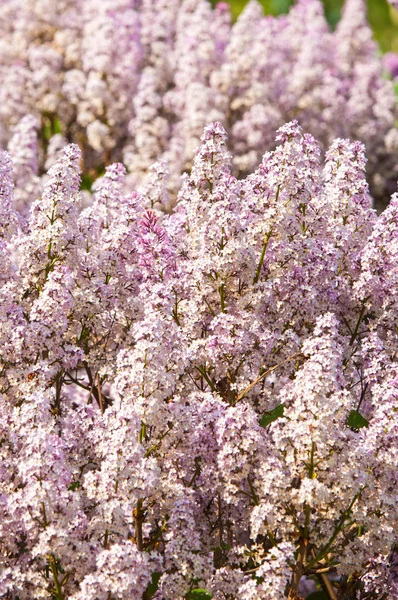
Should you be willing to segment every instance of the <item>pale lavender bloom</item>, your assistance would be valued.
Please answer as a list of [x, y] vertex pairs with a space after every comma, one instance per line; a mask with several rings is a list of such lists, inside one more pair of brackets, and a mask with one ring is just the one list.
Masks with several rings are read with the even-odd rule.
[[394, 80], [398, 77], [398, 54], [397, 54], [393, 52], [387, 52], [383, 57], [383, 65], [385, 69], [390, 75]]
[[2, 238], [15, 232], [16, 216], [13, 216], [14, 185], [13, 178], [13, 166], [11, 158], [8, 153], [1, 151], [0, 154], [0, 187], [1, 233]]
[[[43, 195], [34, 202], [21, 232], [13, 206], [14, 172], [8, 153], [0, 154], [1, 237], [0, 320], [0, 566], [0, 593], [9, 600], [60, 597], [76, 600], [141, 600], [149, 595], [164, 600], [185, 600], [191, 590], [205, 590], [216, 600], [274, 600], [309, 592], [319, 569], [333, 582], [338, 600], [354, 594], [358, 600], [376, 600], [395, 593], [393, 553], [397, 541], [398, 381], [397, 343], [398, 281], [398, 203], [396, 195], [382, 216], [373, 211], [365, 174], [366, 157], [363, 144], [338, 138], [332, 144], [322, 165], [320, 143], [294, 120], [278, 129], [275, 150], [265, 153], [257, 168], [245, 178], [237, 180], [227, 132], [219, 121], [205, 127], [190, 173], [184, 175], [176, 210], [166, 214], [155, 210], [168, 201], [169, 167], [158, 162], [138, 191], [126, 193], [126, 167], [114, 162], [94, 184], [92, 205], [80, 211], [81, 150], [69, 144], [47, 173]], [[299, 10], [315, 10], [312, 2], [300, 2]], [[186, 2], [187, 20], [193, 18], [192, 5]]]
[[35, 201], [40, 194], [41, 190], [40, 180], [38, 176], [39, 169], [38, 160], [38, 147], [37, 132], [39, 128], [39, 123], [37, 119], [31, 115], [27, 115], [16, 125], [13, 135], [8, 144], [8, 151], [13, 162], [15, 182], [15, 193], [14, 197], [15, 207], [22, 216], [27, 216], [31, 203]]
[[[28, 114], [34, 115], [39, 122], [37, 163], [40, 173], [51, 164], [54, 146], [50, 136], [59, 135], [81, 146], [85, 174], [95, 180], [100, 166], [123, 160], [130, 173], [126, 181], [130, 190], [144, 183], [152, 163], [166, 159], [170, 169], [168, 188], [173, 205], [181, 185], [181, 174], [190, 170], [202, 130], [211, 121], [220, 121], [229, 134], [229, 147], [233, 154], [233, 175], [242, 177], [254, 170], [264, 153], [273, 148], [276, 129], [294, 118], [320, 141], [322, 150], [326, 150], [336, 136], [364, 142], [369, 154], [368, 177], [372, 194], [380, 205], [386, 204], [397, 179], [397, 138], [395, 126], [397, 111], [393, 83], [383, 77], [383, 63], [367, 21], [365, 0], [346, 0], [342, 18], [335, 32], [329, 30], [320, 0], [298, 0], [287, 15], [266, 18], [257, 0], [249, 2], [236, 23], [232, 23], [227, 5], [220, 3], [213, 8], [207, 0], [144, 0], [109, 2], [66, 0], [61, 4], [55, 0], [3, 0], [0, 9], [1, 36], [0, 145], [5, 148], [17, 124]], [[33, 201], [43, 188], [36, 182], [30, 192], [23, 183], [17, 185], [17, 199]]]

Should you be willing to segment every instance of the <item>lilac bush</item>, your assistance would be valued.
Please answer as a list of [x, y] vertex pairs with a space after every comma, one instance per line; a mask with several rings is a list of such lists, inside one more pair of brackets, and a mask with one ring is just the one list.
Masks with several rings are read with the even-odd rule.
[[265, 17], [258, 1], [251, 0], [236, 23], [232, 24], [228, 5], [220, 1], [213, 10], [207, 0], [17, 0], [2, 0], [0, 7], [1, 55], [0, 68], [0, 144], [5, 150], [11, 137], [9, 151], [16, 165], [16, 195], [21, 208], [37, 198], [37, 177], [50, 167], [58, 150], [67, 142], [76, 142], [81, 148], [86, 188], [113, 161], [123, 161], [129, 172], [127, 184], [130, 191], [145, 183], [146, 176], [154, 161], [169, 162], [170, 174], [167, 186], [173, 204], [180, 185], [180, 174], [191, 169], [194, 150], [205, 126], [211, 121], [219, 120], [229, 133], [228, 144], [233, 157], [232, 173], [241, 178], [253, 171], [266, 150], [273, 150], [276, 129], [294, 118], [317, 138], [323, 151], [338, 137], [362, 141], [366, 145], [369, 159], [368, 174], [372, 195], [381, 204], [386, 203], [396, 187], [398, 142], [395, 124], [397, 109], [392, 82], [383, 77], [383, 65], [366, 18], [365, 0], [346, 0], [342, 18], [335, 32], [329, 30], [320, 0], [298, 0], [287, 16]]
[[219, 122], [206, 127], [189, 175], [184, 176], [175, 212], [157, 214], [151, 207], [167, 201], [167, 165], [157, 165], [145, 193], [124, 192], [126, 172], [122, 164], [112, 164], [98, 181], [91, 206], [81, 209], [80, 176], [81, 152], [75, 143], [68, 145], [46, 175], [44, 191], [25, 220], [14, 208], [13, 181], [26, 173], [22, 158], [14, 169], [7, 153], [0, 154], [1, 340], [0, 595], [8, 600], [151, 600], [267, 600], [298, 599], [317, 585], [334, 599], [377, 600], [397, 597], [398, 591], [392, 564], [398, 524], [398, 381], [397, 377], [398, 243], [398, 195], [379, 217], [371, 207], [362, 143], [335, 139], [321, 165], [321, 145], [294, 120], [278, 130], [276, 149], [265, 154], [256, 170], [241, 180], [233, 176], [226, 131]]

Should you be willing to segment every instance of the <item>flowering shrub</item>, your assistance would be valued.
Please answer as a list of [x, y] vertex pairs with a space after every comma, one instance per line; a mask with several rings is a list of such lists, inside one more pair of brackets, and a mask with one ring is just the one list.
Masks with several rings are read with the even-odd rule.
[[204, 600], [276, 600], [298, 598], [317, 580], [330, 598], [364, 600], [394, 598], [398, 593], [391, 564], [397, 529], [398, 386], [396, 349], [398, 297], [398, 195], [379, 218], [373, 210], [365, 176], [365, 152], [362, 144], [337, 138], [328, 150], [324, 167], [320, 167], [320, 145], [293, 121], [279, 129], [276, 150], [266, 153], [256, 171], [240, 181], [232, 175], [225, 129], [218, 123], [206, 127], [190, 175], [185, 175], [174, 214], [158, 217], [149, 207], [167, 200], [165, 170], [156, 173], [147, 194], [123, 193], [125, 170], [121, 164], [110, 165], [97, 185], [92, 205], [80, 211], [80, 149], [71, 143], [49, 170], [42, 197], [36, 201], [26, 222], [13, 209], [13, 168], [7, 153], [0, 154], [1, 328], [0, 595], [8, 600], [48, 599], [93, 600]]
[[398, 143], [395, 123], [397, 112], [393, 86], [382, 74], [382, 63], [366, 19], [365, 0], [346, 0], [342, 19], [335, 32], [329, 30], [320, 0], [298, 0], [288, 15], [276, 18], [264, 16], [258, 1], [251, 0], [236, 23], [232, 25], [228, 5], [220, 2], [213, 11], [207, 0], [2, 0], [0, 7], [1, 58], [0, 65], [0, 144], [5, 149], [12, 135], [9, 150], [16, 167], [17, 202], [23, 213], [41, 188], [38, 178], [53, 162], [59, 148], [69, 140], [82, 147], [84, 166], [84, 186], [89, 187], [103, 167], [113, 161], [123, 161], [129, 171], [128, 186], [132, 190], [144, 182], [149, 168], [156, 160], [166, 160], [170, 166], [169, 188], [172, 203], [180, 186], [180, 174], [191, 168], [193, 153], [205, 125], [212, 120], [221, 121], [229, 134], [229, 147], [233, 155], [233, 173], [241, 177], [253, 171], [265, 151], [273, 149], [276, 129], [292, 119], [297, 119], [304, 129], [316, 137], [324, 150], [338, 137], [360, 140], [366, 145], [369, 158], [368, 177], [373, 197], [385, 204], [396, 188]]

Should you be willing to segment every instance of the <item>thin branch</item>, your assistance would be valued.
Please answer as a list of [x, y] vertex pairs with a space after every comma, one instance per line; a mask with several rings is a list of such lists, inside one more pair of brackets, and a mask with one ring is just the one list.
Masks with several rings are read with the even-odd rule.
[[99, 403], [101, 414], [104, 414], [104, 407], [103, 398], [101, 390], [100, 379], [98, 373], [97, 375], [97, 387]]
[[297, 595], [300, 582], [303, 575], [304, 567], [304, 562], [305, 564], [308, 548], [308, 540], [300, 537], [300, 542], [296, 564], [293, 573], [292, 582], [291, 582], [288, 596], [289, 600], [293, 600], [298, 598], [298, 595]]
[[53, 578], [54, 582], [54, 590], [55, 594], [57, 600], [64, 600], [64, 596], [62, 590], [62, 585], [60, 581], [58, 579], [58, 571], [56, 565], [55, 559], [51, 554], [49, 557], [49, 564]]
[[213, 392], [216, 392], [217, 390], [213, 382], [203, 366], [199, 366], [201, 367], [195, 367], [204, 378]]
[[353, 333], [352, 334], [349, 345], [351, 346], [353, 345], [358, 334], [360, 325], [363, 319], [366, 308], [365, 304], [363, 303], [361, 311]]
[[[253, 284], [257, 284], [259, 280], [267, 248], [270, 239], [272, 234], [272, 228], [265, 236], [263, 244], [262, 250], [259, 261], [253, 281]], [[278, 199], [279, 194], [280, 186], [278, 186], [277, 196], [276, 199]]]
[[137, 502], [136, 507], [133, 511], [133, 515], [135, 524], [135, 540], [137, 547], [139, 551], [144, 551], [143, 538], [143, 532], [142, 527], [145, 517], [145, 511], [143, 511], [142, 506], [143, 502], [141, 498]]
[[329, 600], [337, 600], [337, 596], [334, 590], [333, 586], [328, 577], [326, 573], [321, 573], [317, 572], [317, 577], [328, 599]]
[[242, 399], [261, 381], [268, 375], [283, 365], [290, 361], [303, 356], [301, 352], [298, 352], [289, 357], [277, 364], [271, 367], [267, 370], [242, 391], [237, 397], [235, 403]]
[[334, 532], [329, 540], [324, 547], [310, 562], [306, 564], [306, 569], [309, 569], [313, 567], [328, 554], [331, 547], [334, 541], [342, 530], [346, 522], [350, 515], [352, 509], [355, 503], [361, 495], [365, 487], [360, 492], [356, 494], [347, 509], [343, 513], [340, 518], [337, 524]]

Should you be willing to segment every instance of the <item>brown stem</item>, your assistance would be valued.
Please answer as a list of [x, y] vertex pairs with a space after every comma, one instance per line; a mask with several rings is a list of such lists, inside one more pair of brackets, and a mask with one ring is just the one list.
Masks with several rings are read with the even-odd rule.
[[101, 412], [101, 414], [104, 414], [104, 407], [103, 398], [101, 390], [99, 375], [97, 373], [97, 387], [98, 395], [99, 405]]
[[97, 374], [93, 376], [90, 368], [86, 361], [83, 364], [89, 381], [89, 385], [90, 397], [93, 395], [97, 403], [100, 408], [102, 414], [106, 408], [112, 404], [112, 400], [103, 394], [102, 394], [99, 375]]
[[143, 534], [142, 527], [145, 517], [145, 513], [142, 508], [143, 501], [140, 498], [137, 502], [136, 507], [133, 511], [133, 515], [135, 524], [135, 539], [138, 550], [142, 551], [144, 550], [143, 539]]
[[292, 581], [290, 585], [289, 594], [288, 596], [289, 600], [295, 600], [299, 597], [298, 594], [298, 590], [301, 578], [302, 578], [304, 569], [304, 564], [306, 560], [307, 551], [308, 547], [308, 539], [300, 538], [299, 550], [296, 565], [293, 574]]
[[219, 492], [218, 495], [218, 511], [219, 531], [219, 543], [220, 547], [222, 547], [223, 541], [223, 530], [222, 511], [221, 496]]
[[328, 600], [337, 600], [337, 596], [334, 590], [333, 586], [328, 577], [326, 573], [320, 573], [322, 574], [317, 574], [317, 577]]
[[219, 492], [218, 494], [217, 504], [218, 512], [218, 531], [219, 543], [217, 547], [215, 548], [214, 553], [213, 563], [216, 568], [220, 568], [222, 564], [222, 560], [223, 538], [223, 527], [222, 514], [221, 497]]
[[64, 373], [61, 369], [57, 374], [55, 378], [55, 392], [56, 390], [55, 398], [54, 407], [56, 414], [60, 414], [61, 404], [61, 394], [63, 382], [63, 377]]

